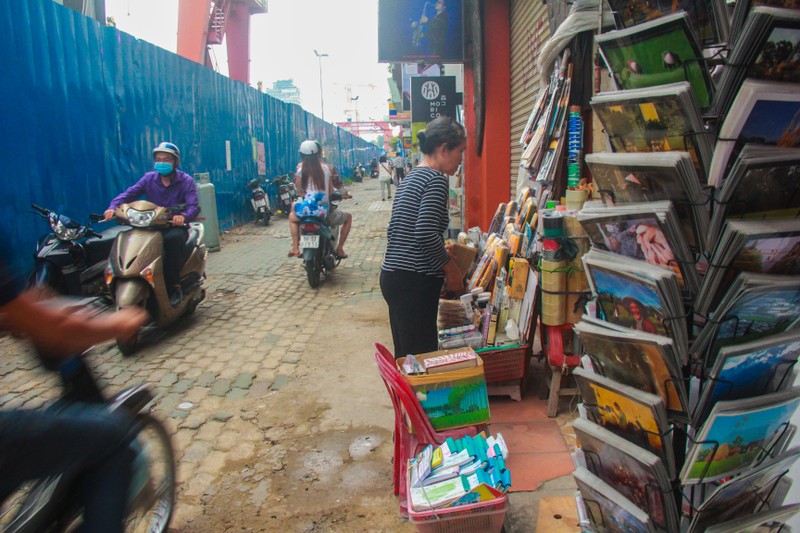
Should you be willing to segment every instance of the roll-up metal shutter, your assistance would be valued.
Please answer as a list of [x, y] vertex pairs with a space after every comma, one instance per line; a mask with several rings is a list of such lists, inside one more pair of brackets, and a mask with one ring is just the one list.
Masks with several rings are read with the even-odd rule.
[[511, 52], [510, 65], [511, 87], [511, 134], [510, 138], [511, 156], [511, 182], [510, 199], [515, 199], [517, 194], [516, 187], [519, 164], [522, 151], [519, 140], [539, 92], [539, 74], [536, 62], [542, 47], [551, 34], [548, 21], [547, 4], [541, 0], [511, 0], [510, 16], [511, 40], [510, 44]]

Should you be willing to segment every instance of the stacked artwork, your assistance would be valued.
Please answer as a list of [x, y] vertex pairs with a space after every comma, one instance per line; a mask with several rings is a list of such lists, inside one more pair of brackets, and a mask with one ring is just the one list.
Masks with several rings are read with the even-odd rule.
[[[702, 2], [654, 1], [610, 2], [618, 29], [596, 36], [596, 44], [618, 90], [598, 93], [589, 102], [606, 135], [609, 151], [585, 157], [599, 200], [586, 205], [577, 217], [593, 245], [582, 261], [594, 298], [594, 313], [575, 326], [587, 364], [573, 372], [584, 404], [575, 428], [581, 450], [576, 455], [576, 478], [588, 519], [598, 531], [719, 532], [776, 531], [800, 510], [799, 504], [783, 505], [790, 480], [784, 476], [800, 456], [800, 448], [789, 449], [795, 432], [790, 420], [800, 405], [800, 389], [793, 386], [800, 349], [800, 1], [737, 0], [732, 14], [724, 0]], [[705, 59], [724, 55], [716, 68]]]

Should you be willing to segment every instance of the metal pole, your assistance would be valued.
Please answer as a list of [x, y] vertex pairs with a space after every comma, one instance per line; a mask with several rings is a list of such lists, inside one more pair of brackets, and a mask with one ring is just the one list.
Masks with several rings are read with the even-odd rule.
[[328, 54], [324, 53], [321, 53], [316, 50], [314, 50], [315, 55], [318, 57], [319, 67], [320, 90], [321, 110], [321, 117], [324, 122], [324, 106], [323, 89], [323, 85], [322, 70], [321, 61], [322, 57], [328, 57]]

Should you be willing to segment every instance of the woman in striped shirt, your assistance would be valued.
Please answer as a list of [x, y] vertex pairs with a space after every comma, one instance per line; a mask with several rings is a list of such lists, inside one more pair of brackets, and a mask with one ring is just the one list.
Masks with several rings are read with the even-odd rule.
[[408, 173], [397, 191], [388, 228], [388, 242], [381, 271], [380, 286], [388, 308], [396, 358], [433, 351], [438, 348], [437, 314], [439, 297], [444, 284], [448, 292], [460, 295], [464, 292], [463, 275], [444, 245], [444, 232], [448, 229], [449, 175], [454, 174], [461, 163], [466, 143], [465, 131], [462, 125], [446, 117], [440, 117], [429, 123], [425, 130], [418, 134], [419, 146], [423, 156], [421, 164]]

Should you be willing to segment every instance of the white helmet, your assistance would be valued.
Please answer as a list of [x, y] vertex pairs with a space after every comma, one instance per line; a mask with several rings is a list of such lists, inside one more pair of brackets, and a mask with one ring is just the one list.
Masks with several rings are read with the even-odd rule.
[[319, 154], [321, 150], [321, 146], [319, 142], [315, 140], [306, 140], [301, 143], [299, 149], [299, 153], [304, 156], [307, 156]]

